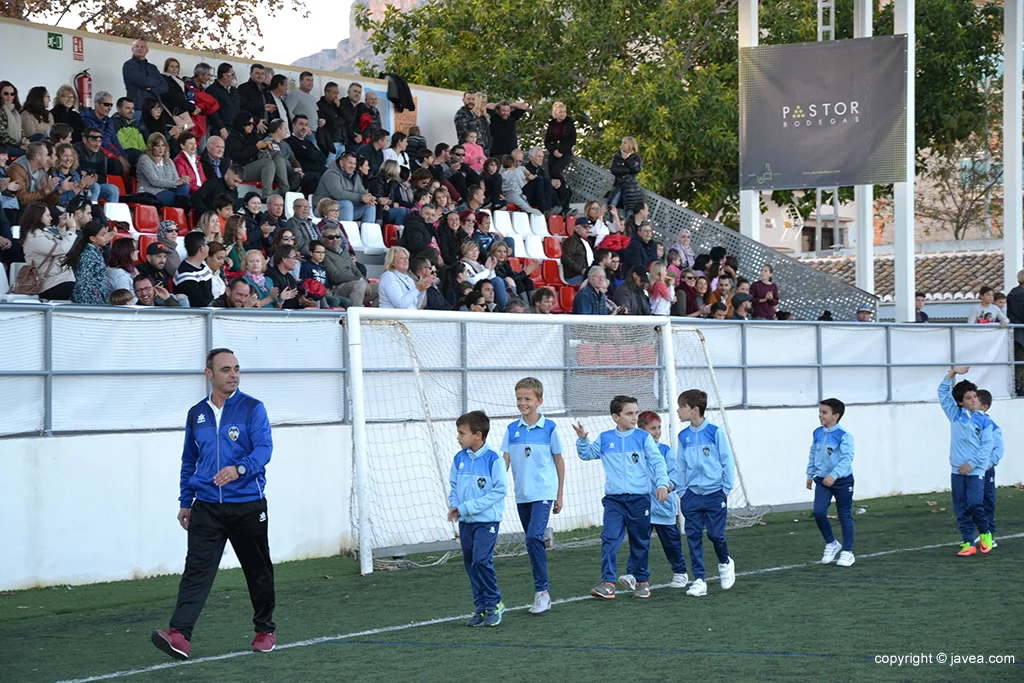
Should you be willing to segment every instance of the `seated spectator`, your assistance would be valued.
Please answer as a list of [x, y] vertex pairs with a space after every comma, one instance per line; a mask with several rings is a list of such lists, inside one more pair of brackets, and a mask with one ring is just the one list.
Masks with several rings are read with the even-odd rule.
[[496, 303], [496, 290], [492, 281], [486, 280], [481, 280], [475, 285], [474, 290], [480, 293], [484, 299], [484, 307], [486, 312], [503, 312], [503, 308]]
[[211, 282], [211, 289], [214, 300], [223, 295], [226, 290], [226, 283], [224, 277], [224, 267], [227, 260], [227, 253], [223, 244], [218, 241], [208, 241], [208, 254], [205, 260], [207, 265], [210, 269], [213, 276]]
[[243, 277], [236, 277], [229, 284], [226, 292], [211, 303], [211, 307], [220, 308], [258, 308], [260, 299], [259, 295]]
[[316, 296], [309, 293], [308, 281], [312, 280], [320, 284], [326, 292], [330, 285], [326, 269], [323, 264], [326, 257], [326, 246], [318, 240], [314, 239], [308, 243], [308, 258], [302, 262], [300, 270], [300, 280], [307, 291], [307, 295], [312, 299], [321, 303], [320, 307], [333, 308], [343, 307], [347, 308], [351, 303], [348, 299], [332, 295]]
[[149, 50], [147, 41], [143, 39], [137, 39], [132, 44], [132, 57], [123, 64], [122, 74], [128, 97], [140, 109], [143, 101], [148, 97], [155, 98], [167, 93], [168, 87], [167, 83], [155, 65], [148, 62], [147, 57]]
[[777, 311], [777, 320], [784, 321], [791, 321], [795, 319], [793, 313], [786, 311]]
[[[699, 302], [706, 307], [709, 303], [710, 293], [711, 291], [709, 282], [707, 277], [702, 275], [698, 275], [694, 285], [697, 293]], [[703, 311], [701, 318], [706, 315], [707, 311]]]
[[167, 288], [170, 279], [167, 272], [167, 266], [168, 256], [171, 250], [164, 244], [160, 242], [154, 242], [149, 244], [146, 250], [146, 261], [138, 265], [137, 270], [138, 275], [147, 277], [156, 286]]
[[725, 303], [727, 306], [733, 292], [733, 286], [732, 279], [726, 274], [722, 274], [717, 279], [717, 287], [705, 297], [706, 303], [713, 304], [720, 302]]
[[695, 257], [693, 269], [698, 275], [704, 275], [709, 269], [711, 262], [711, 257], [707, 254], [700, 254]]
[[169, 293], [165, 286], [154, 282], [150, 275], [140, 274], [133, 279], [133, 289], [137, 306], [148, 306], [181, 307], [181, 301], [175, 296]]
[[226, 219], [222, 242], [226, 248], [227, 269], [233, 273], [238, 273], [243, 270], [245, 254], [245, 241], [247, 237], [245, 218], [236, 214]]
[[405, 225], [400, 236], [399, 245], [405, 248], [409, 253], [418, 255], [430, 249], [440, 252], [438, 240], [433, 227], [435, 219], [436, 209], [433, 204], [423, 204], [418, 211], [414, 209], [407, 215]]
[[330, 166], [322, 177], [313, 198], [313, 202], [318, 206], [323, 199], [330, 199], [336, 201], [339, 208], [339, 221], [371, 222], [376, 218], [376, 199], [366, 188], [362, 179], [356, 171], [356, 156], [348, 152], [342, 154], [338, 161]]
[[391, 247], [385, 257], [384, 272], [379, 281], [379, 308], [391, 308], [416, 310], [423, 307], [426, 301], [426, 291], [434, 286], [435, 276], [428, 274], [415, 280], [409, 273], [410, 259], [409, 251], [402, 247]]
[[487, 311], [486, 306], [486, 301], [482, 293], [475, 289], [471, 289], [458, 301], [454, 309], [459, 311], [481, 313]]
[[243, 276], [259, 297], [258, 307], [263, 308], [274, 307], [280, 292], [266, 276], [267, 260], [261, 251], [254, 249], [246, 251], [244, 261], [244, 272]]
[[275, 192], [267, 200], [267, 209], [265, 215], [265, 220], [274, 229], [271, 233], [271, 244], [277, 235], [284, 227], [287, 221], [284, 215], [284, 198], [283, 194]]
[[697, 274], [693, 269], [685, 269], [677, 282], [675, 302], [671, 310], [672, 317], [702, 317], [707, 315], [708, 310], [704, 310], [705, 304], [697, 292], [696, 286]]
[[4, 80], [0, 82], [0, 143], [6, 146], [9, 156], [13, 158], [23, 155], [29, 143], [28, 137], [22, 132], [22, 108], [17, 89], [11, 82]]
[[110, 292], [107, 281], [103, 251], [115, 233], [106, 226], [94, 220], [81, 227], [77, 241], [61, 261], [63, 265], [74, 272], [75, 282], [71, 299], [73, 303], [87, 305], [107, 305]]
[[[31, 203], [23, 209], [20, 219], [21, 238], [26, 266], [34, 269], [38, 283], [38, 297], [43, 300], [70, 300], [75, 286], [75, 275], [73, 270], [62, 263], [76, 243], [78, 225], [74, 215], [70, 211], [62, 215], [56, 226], [51, 225], [52, 216], [47, 205], [40, 203]], [[84, 203], [81, 199], [75, 203]], [[72, 207], [81, 208], [72, 203]]]
[[298, 264], [298, 252], [293, 245], [282, 243], [274, 253], [274, 264], [267, 270], [267, 278], [278, 292], [276, 306], [283, 309], [297, 309], [305, 307], [316, 307], [315, 302], [300, 294], [297, 281], [291, 272]]
[[724, 303], [720, 301], [712, 305], [710, 309], [709, 318], [717, 320], [724, 320], [728, 319], [728, 313], [729, 307]]
[[428, 258], [421, 256], [412, 259], [409, 272], [417, 284], [428, 281], [432, 283], [424, 289], [424, 300], [422, 308], [426, 310], [450, 310], [451, 305], [441, 291], [436, 267]]
[[640, 226], [649, 219], [650, 211], [649, 207], [645, 201], [640, 201], [631, 207], [625, 222], [623, 231], [627, 236], [632, 237], [636, 234], [638, 226]]
[[389, 146], [389, 137], [390, 133], [382, 128], [378, 128], [371, 133], [368, 141], [356, 150], [356, 154], [367, 159], [369, 163], [369, 172], [371, 176], [376, 175], [379, 171], [384, 161], [384, 154], [383, 150]]
[[181, 150], [174, 160], [175, 168], [180, 178], [189, 178], [188, 187], [190, 195], [196, 192], [206, 183], [207, 178], [198, 154], [198, 142], [196, 136], [190, 132], [184, 132], [178, 138], [178, 144]]
[[78, 171], [78, 156], [71, 144], [61, 144], [56, 147], [55, 153], [57, 161], [51, 175], [57, 178], [62, 186], [66, 186], [66, 181], [70, 180], [74, 185], [73, 189], [61, 192], [57, 202], [58, 206], [66, 207], [69, 202], [77, 196], [82, 196], [91, 199], [91, 189], [96, 183], [96, 176], [88, 174], [84, 175]]
[[668, 267], [668, 271], [674, 275], [678, 279], [679, 276], [683, 269], [681, 256], [677, 251], [669, 250], [665, 256], [665, 261]]
[[614, 301], [616, 305], [625, 309], [624, 313], [628, 315], [650, 315], [650, 309], [646, 292], [646, 286], [649, 281], [646, 266], [636, 265], [629, 268], [626, 278], [622, 285], [617, 288], [614, 297]]
[[512, 155], [506, 155], [503, 159], [502, 164], [503, 168], [500, 172], [502, 179], [502, 193], [507, 203], [514, 204], [518, 210], [537, 215], [542, 215], [541, 211], [533, 208], [523, 193], [523, 189], [528, 181], [533, 180], [534, 176], [527, 173], [516, 161]]
[[63, 192], [77, 192], [77, 184], [70, 178], [66, 178], [63, 182], [55, 176], [51, 177], [47, 175], [52, 160], [47, 147], [47, 143], [37, 142], [28, 144], [23, 155], [14, 160], [7, 168], [7, 176], [12, 183], [17, 183], [16, 197], [20, 206], [25, 206], [38, 202], [52, 206], [56, 206]]
[[926, 297], [924, 292], [917, 291], [919, 292], [915, 292], [915, 323], [927, 323], [929, 319], [928, 314], [923, 311], [925, 304]]
[[516, 314], [521, 314], [526, 313], [527, 309], [526, 304], [520, 299], [514, 298], [509, 300], [509, 302], [505, 309], [505, 313]]
[[259, 192], [248, 192], [243, 199], [240, 215], [245, 219], [246, 227], [246, 234], [245, 245], [247, 250], [257, 249], [261, 251], [266, 258], [267, 250], [263, 247], [269, 247], [273, 240], [273, 226], [268, 222], [266, 213], [262, 209], [262, 202]]
[[554, 290], [546, 286], [540, 288], [535, 291], [531, 300], [531, 305], [530, 313], [539, 314], [551, 314], [555, 304], [556, 296]]
[[109, 294], [107, 304], [113, 306], [128, 306], [133, 304], [134, 300], [134, 296], [131, 290], [123, 289], [118, 289], [113, 291]]
[[66, 124], [60, 123], [56, 123], [51, 127], [49, 135], [46, 139], [49, 143], [55, 147], [61, 144], [73, 144], [73, 133], [71, 127]]
[[[274, 239], [268, 251], [271, 255], [276, 254], [281, 246], [288, 246], [295, 247], [296, 237], [287, 227], [283, 227], [276, 232]], [[293, 268], [290, 271], [293, 278], [298, 282], [301, 274], [301, 255], [296, 258]], [[269, 261], [268, 270], [268, 275], [275, 269], [278, 264], [276, 256], [272, 256]]]
[[45, 87], [37, 86], [30, 89], [27, 95], [21, 115], [22, 131], [23, 136], [27, 137], [30, 141], [43, 140], [47, 137], [54, 122], [53, 118], [49, 111], [50, 101], [50, 96]]
[[508, 301], [503, 279], [494, 273], [495, 261], [489, 256], [482, 265], [480, 259], [480, 249], [478, 243], [471, 241], [464, 241], [460, 249], [462, 262], [466, 265], [469, 271], [468, 281], [475, 286], [479, 282], [483, 280], [492, 281], [496, 288], [495, 299], [499, 307], [503, 308]]
[[[557, 178], [549, 177], [547, 168], [544, 163], [544, 150], [540, 147], [534, 147], [530, 151], [526, 162], [523, 166], [528, 176], [534, 176], [524, 188], [524, 195], [539, 209], [547, 215], [554, 215], [567, 212], [572, 196], [571, 190], [563, 178]], [[512, 154], [519, 162], [522, 154], [521, 150], [515, 149]]]
[[231, 165], [224, 173], [222, 178], [206, 175], [207, 179], [197, 192], [191, 195], [189, 202], [192, 208], [202, 213], [213, 211], [217, 212], [217, 198], [227, 196], [232, 207], [240, 203], [237, 198], [237, 188], [242, 181], [243, 169], [236, 165]]
[[680, 270], [693, 267], [695, 262], [696, 256], [691, 245], [691, 232], [687, 229], [680, 230], [678, 241], [669, 247], [670, 251], [674, 251], [678, 253], [681, 259], [681, 263]]
[[72, 143], [81, 142], [84, 131], [84, 124], [81, 116], [78, 111], [78, 98], [75, 89], [68, 85], [61, 85], [57, 91], [54, 106], [50, 111], [54, 124], [65, 124], [71, 128]]
[[421, 134], [421, 130], [419, 126], [411, 126], [408, 131], [407, 146], [406, 151], [411, 159], [416, 159], [422, 151], [430, 152], [430, 158], [432, 159], [433, 155], [428, 148], [427, 141], [425, 137]]
[[406, 216], [412, 204], [403, 197], [401, 186], [400, 167], [396, 161], [384, 161], [378, 174], [371, 178], [368, 190], [374, 196], [386, 223], [390, 224], [403, 225]]
[[343, 232], [340, 225], [329, 225], [321, 228], [321, 236], [326, 248], [324, 264], [328, 274], [328, 280], [331, 287], [330, 293], [351, 300], [353, 306], [370, 305], [377, 297], [377, 286], [369, 282], [357, 267], [353, 256], [342, 242]]
[[320, 231], [312, 218], [310, 202], [304, 196], [300, 196], [293, 201], [293, 216], [284, 223], [284, 228], [290, 230], [295, 237], [295, 245], [302, 256], [308, 258], [310, 245], [312, 242], [320, 239]]
[[656, 247], [653, 238], [653, 229], [649, 222], [639, 226], [636, 234], [632, 237], [628, 246], [620, 253], [624, 268], [641, 267], [646, 271], [651, 263], [656, 260]]
[[326, 157], [322, 151], [315, 146], [313, 139], [310, 122], [304, 115], [298, 115], [293, 119], [290, 136], [284, 141], [291, 149], [292, 154], [302, 172], [300, 186], [303, 194], [307, 195], [315, 193], [327, 165]]
[[608, 288], [606, 294], [610, 300], [614, 296], [615, 282], [620, 263], [618, 254], [607, 249], [601, 248], [595, 249], [593, 264], [602, 266], [605, 270], [608, 283]]
[[149, 136], [155, 133], [159, 133], [164, 136], [171, 148], [171, 156], [175, 157], [180, 150], [177, 144], [177, 137], [185, 131], [181, 126], [177, 125], [171, 115], [158, 100], [147, 98], [144, 103], [140, 118], [141, 126]]
[[106, 270], [107, 286], [109, 291], [125, 290], [130, 292], [134, 290], [133, 280], [138, 274], [135, 264], [138, 260], [138, 250], [133, 239], [127, 238], [113, 240], [110, 249], [110, 254], [107, 264]]
[[130, 98], [122, 97], [117, 100], [117, 111], [111, 118], [120, 146], [132, 166], [137, 165], [138, 161], [147, 148], [147, 141], [142, 132], [138, 123], [135, 119], [135, 106]]
[[448, 306], [444, 310], [453, 310], [458, 300], [463, 296], [464, 288], [468, 289], [472, 289], [472, 284], [468, 282], [469, 270], [460, 261], [453, 267], [448, 268], [444, 270], [440, 290], [441, 294], [448, 303]]
[[384, 150], [383, 155], [384, 162], [393, 160], [400, 166], [411, 170], [410, 158], [407, 151], [408, 145], [408, 138], [404, 133], [396, 132], [391, 137], [390, 146]]
[[571, 285], [579, 285], [583, 283], [584, 277], [594, 260], [594, 254], [587, 239], [590, 229], [590, 222], [585, 218], [581, 218], [576, 221], [573, 234], [562, 242], [561, 247], [562, 252], [561, 259], [562, 271], [567, 283]]
[[[11, 224], [6, 211], [0, 206], [0, 268], [15, 263], [25, 262], [24, 251], [20, 241], [14, 238]], [[0, 175], [0, 192], [6, 184], [9, 188], [10, 180]], [[6, 151], [4, 147], [2, 156], [6, 156]]]
[[617, 209], [613, 206], [604, 206], [599, 202], [591, 200], [584, 205], [583, 217], [591, 222], [589, 237], [593, 237], [598, 247], [605, 236], [622, 232], [622, 225], [617, 213]]
[[503, 209], [506, 205], [502, 191], [502, 178], [499, 172], [500, 168], [500, 162], [494, 158], [488, 158], [484, 163], [481, 178], [484, 185], [484, 196], [482, 200], [482, 205], [493, 210]]
[[180, 177], [170, 157], [168, 145], [162, 134], [155, 133], [150, 136], [145, 152], [138, 160], [137, 169], [138, 191], [153, 194], [161, 204], [185, 209], [189, 208], [189, 177]]
[[274, 119], [268, 125], [266, 141], [270, 143], [269, 151], [276, 164], [280, 161], [280, 166], [283, 166], [285, 172], [284, 177], [277, 176], [278, 187], [280, 192], [294, 191], [311, 192], [315, 190], [316, 184], [310, 189], [303, 176], [303, 169], [295, 157], [291, 147], [285, 141], [290, 134], [286, 122], [281, 119]]
[[113, 175], [122, 176], [127, 176], [132, 164], [128, 159], [126, 150], [122, 147], [117, 135], [118, 128], [112, 116], [114, 102], [112, 96], [109, 92], [101, 90], [94, 94], [95, 108], [84, 108], [81, 113], [83, 123], [86, 128], [93, 128], [100, 131], [102, 137], [101, 146], [106, 153], [108, 160], [108, 172]]
[[[742, 293], [738, 293], [733, 295], [731, 302], [734, 313], [729, 319], [736, 320], [749, 320], [752, 308], [752, 298], [750, 294]], [[859, 320], [859, 311], [858, 318]]]
[[215, 198], [213, 204], [213, 212], [217, 217], [221, 227], [221, 235], [227, 221], [233, 215], [235, 215], [235, 210], [236, 202], [240, 203], [236, 195], [222, 194]]
[[438, 219], [441, 220], [449, 213], [455, 210], [449, 190], [444, 187], [439, 187], [434, 192], [432, 198], [433, 202], [439, 213]]
[[1005, 327], [1009, 322], [1009, 320], [1003, 311], [994, 304], [995, 292], [993, 288], [989, 286], [982, 286], [979, 291], [979, 303], [974, 305], [970, 310], [967, 317], [967, 323], [972, 324], [993, 324], [998, 323], [1001, 327]]
[[246, 182], [257, 181], [261, 183], [262, 198], [267, 200], [272, 192], [275, 176], [281, 183], [283, 189], [287, 184], [287, 171], [283, 160], [279, 155], [274, 157], [270, 150], [272, 144], [255, 131], [255, 119], [247, 112], [242, 112], [236, 116], [226, 141], [226, 153], [233, 163], [242, 166], [242, 179]]
[[649, 275], [650, 282], [648, 288], [650, 310], [652, 315], [663, 316], [668, 316], [674, 299], [673, 291], [675, 283], [673, 278], [668, 274], [666, 266], [663, 262], [657, 261], [651, 264]]
[[780, 303], [777, 285], [772, 282], [773, 272], [772, 265], [764, 264], [761, 268], [759, 281], [751, 285], [750, 294], [753, 298], [752, 317], [759, 319], [772, 320], [776, 319], [776, 310]]
[[494, 243], [501, 242], [505, 243], [509, 247], [508, 252], [510, 256], [515, 242], [509, 237], [505, 237], [498, 233], [492, 230], [492, 226], [491, 215], [484, 211], [478, 211], [475, 215], [475, 228], [470, 238], [481, 246], [481, 255], [486, 254]]
[[578, 292], [573, 302], [572, 313], [579, 315], [601, 315], [616, 314], [620, 311], [617, 307], [612, 311], [606, 296], [608, 281], [605, 269], [598, 264], [589, 268], [587, 275], [587, 282]]
[[231, 165], [229, 158], [225, 155], [226, 147], [225, 139], [215, 135], [207, 139], [205, 150], [200, 155], [200, 162], [202, 166], [204, 175], [208, 179], [223, 178]]
[[206, 238], [202, 233], [193, 231], [185, 235], [185, 243], [186, 257], [179, 266], [173, 280], [174, 287], [176, 293], [183, 294], [187, 297], [191, 308], [208, 307], [214, 299], [212, 291], [213, 283], [213, 273], [206, 262], [209, 250], [209, 246]]
[[89, 194], [91, 201], [96, 202], [102, 200], [109, 202], [118, 202], [120, 198], [120, 191], [117, 186], [107, 183], [108, 177], [108, 159], [102, 148], [102, 133], [96, 128], [90, 127], [84, 130], [81, 142], [73, 146], [78, 158], [78, 169], [81, 174], [96, 176], [96, 181], [89, 188]]
[[461, 228], [461, 222], [457, 213], [452, 212], [440, 219], [442, 223], [437, 229], [437, 239], [441, 259], [446, 266], [451, 267], [461, 258], [463, 244], [468, 237]]

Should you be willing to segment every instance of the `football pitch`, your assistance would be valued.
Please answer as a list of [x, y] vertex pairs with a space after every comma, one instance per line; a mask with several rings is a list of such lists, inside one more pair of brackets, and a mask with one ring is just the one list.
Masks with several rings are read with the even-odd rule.
[[[694, 598], [664, 586], [672, 576], [656, 536], [651, 543], [652, 598], [640, 601], [623, 592], [613, 601], [586, 597], [600, 576], [600, 546], [556, 550], [548, 554], [554, 606], [546, 615], [530, 616], [525, 609], [534, 599], [530, 566], [526, 556], [496, 560], [498, 583], [508, 610], [500, 627], [468, 629], [464, 624], [473, 606], [469, 584], [459, 556], [439, 567], [377, 572], [362, 578], [352, 557], [336, 557], [285, 563], [276, 566], [278, 650], [266, 655], [247, 653], [252, 636], [251, 607], [241, 570], [221, 571], [192, 640], [192, 661], [174, 662], [150, 645], [151, 630], [165, 627], [175, 601], [178, 576], [96, 585], [0, 593], [0, 680], [9, 683], [68, 680], [262, 682], [439, 680], [518, 681], [665, 681], [678, 678], [711, 681], [1022, 681], [1024, 672], [1024, 489], [998, 489], [996, 547], [989, 555], [957, 558], [954, 544], [959, 540], [949, 492], [857, 501], [866, 512], [856, 515], [856, 565], [847, 569], [817, 564], [824, 544], [809, 511], [767, 515], [766, 524], [726, 534], [739, 573], [734, 588], [726, 593], [711, 579], [707, 597]], [[879, 664], [876, 657], [925, 655], [925, 663]], [[712, 547], [704, 542], [710, 577], [717, 575]], [[987, 663], [989, 656], [1013, 656], [1013, 663]], [[984, 658], [982, 663], [952, 662], [967, 655]]]

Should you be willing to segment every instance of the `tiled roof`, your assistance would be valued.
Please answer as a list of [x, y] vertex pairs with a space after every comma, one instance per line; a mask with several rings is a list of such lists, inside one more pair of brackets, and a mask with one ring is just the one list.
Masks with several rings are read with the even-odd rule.
[[[987, 285], [1000, 289], [1003, 281], [1003, 250], [983, 250], [916, 254], [915, 270], [916, 290], [925, 292], [927, 300], [973, 300], [981, 287]], [[876, 254], [874, 260], [875, 292], [882, 301], [892, 301], [894, 297], [894, 254]], [[799, 259], [805, 263], [828, 274], [842, 279], [851, 284], [855, 284], [855, 256], [850, 256]]]

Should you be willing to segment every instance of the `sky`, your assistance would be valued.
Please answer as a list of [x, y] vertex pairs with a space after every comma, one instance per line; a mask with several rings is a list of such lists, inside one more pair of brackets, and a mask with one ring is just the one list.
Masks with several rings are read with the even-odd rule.
[[282, 12], [276, 17], [262, 22], [264, 38], [263, 52], [255, 54], [258, 58], [271, 62], [290, 64], [298, 58], [313, 54], [323, 49], [336, 47], [337, 43], [349, 35], [349, 17], [352, 1], [348, 0], [304, 0], [310, 16], [304, 20], [298, 13], [288, 10]]

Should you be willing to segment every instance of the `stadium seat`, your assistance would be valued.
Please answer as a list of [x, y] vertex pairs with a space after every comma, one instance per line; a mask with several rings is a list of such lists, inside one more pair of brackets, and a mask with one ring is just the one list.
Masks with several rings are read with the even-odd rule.
[[294, 210], [293, 205], [296, 200], [304, 198], [302, 194], [298, 192], [286, 192], [284, 199], [285, 204], [284, 209], [284, 215], [286, 219], [290, 219], [294, 214]]
[[365, 252], [366, 249], [361, 237], [359, 226], [355, 221], [347, 221], [341, 223], [344, 232], [354, 250], [358, 252]]
[[521, 212], [511, 213], [512, 226], [514, 233], [525, 236], [531, 235], [530, 221], [529, 214]]
[[632, 345], [624, 345], [619, 347], [617, 365], [633, 367], [639, 365], [638, 355], [638, 351], [636, 347]]
[[543, 216], [534, 214], [529, 215], [530, 227], [532, 234], [543, 237], [547, 237], [549, 234], [546, 222]]
[[12, 237], [13, 240], [20, 240], [20, 225], [15, 225], [11, 227]]
[[530, 277], [534, 283], [536, 288], [544, 286], [547, 284], [544, 279], [544, 270], [541, 262], [534, 259], [524, 259], [524, 268], [526, 264], [534, 264], [537, 266], [531, 274]]
[[384, 228], [384, 243], [388, 248], [398, 246], [400, 235], [400, 229], [398, 225], [388, 224]]
[[103, 206], [103, 213], [109, 221], [125, 222], [134, 228], [134, 223], [130, 207], [124, 203], [108, 203]]
[[[17, 282], [18, 274], [22, 267], [26, 266], [28, 264], [24, 262], [15, 262], [10, 264], [10, 276], [9, 281], [13, 283]], [[7, 294], [6, 290], [4, 293]]]
[[520, 273], [523, 269], [523, 264], [521, 259], [516, 257], [512, 257], [508, 260], [510, 266], [515, 273]]
[[140, 262], [145, 260], [146, 256], [146, 250], [150, 244], [157, 242], [157, 236], [152, 234], [140, 234], [138, 242], [138, 248], [140, 255]]
[[511, 215], [508, 211], [494, 211], [492, 218], [492, 227], [494, 231], [506, 236], [510, 236], [514, 234], [513, 231]]
[[512, 233], [502, 233], [513, 241], [513, 253], [516, 257], [523, 258], [527, 258], [528, 256], [526, 249], [526, 245], [523, 236]]
[[258, 181], [256, 182], [252, 182], [238, 183], [237, 190], [238, 197], [243, 198], [247, 194], [251, 192], [255, 192], [259, 193], [262, 188], [262, 183]]
[[542, 271], [542, 278], [545, 283], [549, 285], [560, 286], [567, 284], [562, 273], [561, 262], [551, 259], [547, 259], [542, 261], [540, 270]]
[[565, 233], [564, 234], [568, 236], [573, 234], [577, 218], [576, 216], [571, 216], [566, 219]]
[[166, 207], [162, 209], [161, 216], [162, 220], [173, 220], [179, 227], [180, 234], [185, 234], [190, 230], [188, 221], [187, 221], [185, 212], [183, 209], [172, 207]]
[[598, 365], [597, 347], [594, 344], [582, 343], [576, 347], [576, 355], [577, 365], [583, 367], [594, 367]]
[[576, 295], [576, 288], [568, 285], [567, 287], [563, 287], [558, 290], [559, 297], [558, 298], [562, 309], [567, 312], [571, 312], [572, 311], [574, 299]]
[[135, 207], [134, 216], [134, 227], [138, 232], [156, 234], [160, 222], [160, 218], [156, 208], [153, 206], [140, 204]]
[[541, 237], [534, 235], [525, 235], [526, 254], [529, 258], [542, 259], [546, 258], [543, 240]]
[[602, 366], [613, 366], [620, 365], [620, 359], [618, 349], [615, 345], [609, 344], [599, 344], [597, 350], [598, 364]]
[[107, 184], [113, 185], [118, 188], [120, 197], [123, 197], [128, 194], [125, 184], [122, 177], [115, 175], [107, 175]]
[[380, 225], [376, 223], [363, 222], [360, 228], [361, 238], [364, 245], [364, 252], [367, 254], [383, 254], [387, 251]]
[[543, 249], [547, 258], [556, 259], [560, 259], [562, 254], [560, 243], [557, 237], [550, 236], [542, 237], [543, 241]]
[[548, 232], [550, 235], [561, 236], [565, 236], [565, 223], [563, 217], [559, 215], [548, 216]]

